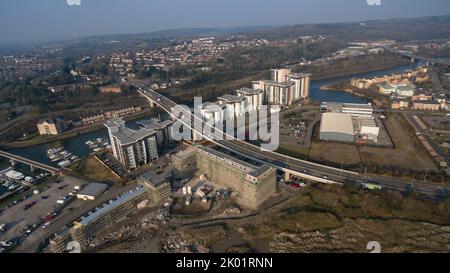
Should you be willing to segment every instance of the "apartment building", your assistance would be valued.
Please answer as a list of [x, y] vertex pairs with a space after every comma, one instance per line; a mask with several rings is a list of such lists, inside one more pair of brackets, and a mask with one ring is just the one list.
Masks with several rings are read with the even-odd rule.
[[283, 69], [272, 69], [272, 80], [262, 80], [253, 82], [253, 89], [259, 90], [263, 90], [264, 97], [264, 101], [270, 104], [275, 104], [287, 106], [292, 105], [292, 103], [300, 99], [309, 97], [310, 81], [311, 74], [299, 73], [292, 73], [290, 69], [285, 68]]
[[255, 111], [261, 108], [263, 104], [264, 98], [263, 90], [259, 89], [253, 89], [245, 87], [240, 89], [236, 90], [236, 95], [240, 97], [244, 97], [245, 99], [245, 108], [250, 111]]
[[41, 120], [37, 123], [37, 127], [40, 135], [57, 135], [64, 131], [68, 129], [68, 123], [61, 117], [58, 117], [54, 118], [42, 120]]
[[125, 126], [125, 121], [120, 118], [114, 118], [109, 120], [104, 124], [108, 129], [110, 139], [114, 156], [119, 161], [123, 164], [126, 169], [130, 170], [134, 170], [138, 168], [142, 165], [147, 164], [152, 161], [158, 159], [158, 155], [157, 132], [152, 129], [142, 128], [138, 130], [133, 130]]

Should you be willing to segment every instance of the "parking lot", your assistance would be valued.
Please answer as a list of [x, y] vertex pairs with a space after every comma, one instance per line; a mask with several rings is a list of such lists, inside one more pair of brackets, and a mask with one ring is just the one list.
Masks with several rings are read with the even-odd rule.
[[[64, 205], [67, 205], [69, 199], [73, 197], [69, 195], [70, 193], [74, 194], [74, 187], [83, 185], [85, 182], [69, 177], [64, 177], [61, 182], [51, 184], [38, 194], [32, 195], [29, 199], [22, 201], [15, 205], [2, 211], [0, 215], [0, 224], [6, 224], [6, 231], [0, 234], [0, 241], [8, 241], [16, 239], [24, 239], [35, 230], [44, 226], [50, 225], [52, 220], [60, 213]], [[62, 197], [66, 197], [66, 204], [57, 204], [57, 201]]]

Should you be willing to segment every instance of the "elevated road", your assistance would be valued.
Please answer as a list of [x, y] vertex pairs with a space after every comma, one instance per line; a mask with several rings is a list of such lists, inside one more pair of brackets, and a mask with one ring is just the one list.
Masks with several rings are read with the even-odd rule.
[[[379, 184], [386, 190], [397, 190], [402, 191], [411, 190], [434, 197], [439, 194], [440, 196], [444, 195], [450, 197], [450, 187], [440, 184], [400, 179], [390, 177], [368, 176], [315, 163], [298, 159], [274, 152], [260, 149], [261, 148], [241, 140], [237, 140], [233, 136], [233, 140], [216, 140], [210, 137], [204, 135], [204, 132], [200, 132], [193, 128], [191, 124], [187, 124], [184, 120], [197, 120], [205, 128], [209, 129], [207, 124], [201, 118], [191, 114], [191, 116], [186, 118], [177, 117], [172, 114], [172, 109], [179, 107], [176, 103], [154, 91], [150, 89], [146, 90], [140, 90], [138, 92], [149, 100], [160, 107], [172, 116], [173, 119], [180, 121], [184, 125], [206, 139], [232, 152], [252, 160], [269, 165], [288, 174], [318, 182], [333, 184], [348, 184], [359, 185], [369, 182]], [[224, 134], [216, 129], [215, 133]]]
[[449, 67], [450, 65], [450, 61], [443, 60], [441, 59], [424, 57], [415, 55], [409, 52], [404, 51], [400, 51], [389, 47], [385, 47], [385, 51], [386, 50], [392, 53], [405, 57], [416, 60], [419, 60], [427, 62], [431, 64], [445, 65]]
[[31, 167], [39, 169], [52, 173], [53, 175], [61, 173], [61, 169], [54, 167], [38, 162], [29, 159], [13, 154], [3, 151], [0, 150], [0, 156], [8, 159], [13, 161], [14, 162], [18, 162], [26, 164], [31, 166]]

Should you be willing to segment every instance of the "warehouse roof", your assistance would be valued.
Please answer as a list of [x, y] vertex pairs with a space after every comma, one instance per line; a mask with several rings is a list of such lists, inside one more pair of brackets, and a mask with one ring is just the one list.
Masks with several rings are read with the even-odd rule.
[[320, 132], [341, 133], [352, 135], [354, 135], [354, 129], [351, 115], [347, 114], [339, 113], [323, 113], [322, 116], [321, 124], [320, 128]]
[[105, 191], [108, 187], [108, 185], [99, 183], [92, 183], [88, 185], [88, 186], [78, 193], [78, 195], [92, 196], [96, 197], [98, 196]]

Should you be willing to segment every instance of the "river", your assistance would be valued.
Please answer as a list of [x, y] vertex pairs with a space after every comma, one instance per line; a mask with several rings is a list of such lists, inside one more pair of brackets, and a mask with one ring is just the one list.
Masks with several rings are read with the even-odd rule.
[[[45, 144], [23, 148], [10, 149], [9, 152], [37, 161], [54, 166], [57, 166], [46, 157], [47, 150], [51, 148], [62, 147], [81, 158], [87, 156], [91, 151], [85, 142], [92, 139], [101, 138], [108, 139], [108, 136], [106, 128], [97, 131], [85, 134], [68, 139]], [[331, 101], [336, 102], [359, 103], [368, 103], [367, 99], [355, 96], [351, 94], [343, 92], [319, 90], [322, 85], [331, 85], [339, 81], [345, 80], [349, 80], [354, 77], [368, 78], [402, 72], [413, 67], [411, 65], [407, 65], [386, 70], [353, 75], [344, 77], [340, 77], [333, 79], [315, 81], [311, 81], [310, 96], [313, 102]], [[127, 126], [133, 127], [137, 126], [135, 122], [139, 120], [147, 119], [149, 118], [141, 118], [137, 120], [127, 122]], [[9, 165], [7, 161], [0, 161], [0, 169], [4, 169]]]
[[[17, 148], [9, 149], [8, 152], [30, 159], [46, 164], [57, 167], [57, 164], [51, 161], [47, 156], [47, 150], [52, 148], [63, 147], [67, 150], [81, 158], [88, 155], [93, 151], [85, 143], [89, 140], [100, 138], [104, 138], [105, 140], [109, 140], [108, 133], [106, 128], [93, 132], [84, 134], [68, 139], [61, 140], [45, 144], [33, 146], [22, 148]], [[141, 120], [150, 119], [150, 117], [146, 117], [126, 122], [127, 126], [132, 128], [137, 129], [138, 125], [135, 123]], [[8, 167], [9, 163], [3, 159], [0, 163], [0, 170]]]

